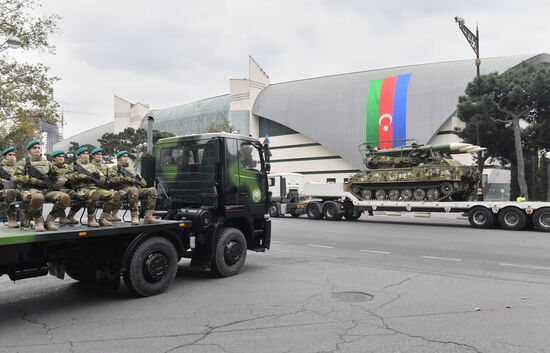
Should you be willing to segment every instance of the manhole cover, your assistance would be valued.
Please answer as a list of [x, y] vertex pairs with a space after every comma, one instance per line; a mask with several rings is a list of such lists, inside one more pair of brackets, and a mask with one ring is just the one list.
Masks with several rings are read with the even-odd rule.
[[351, 292], [344, 292], [334, 293], [333, 296], [336, 299], [340, 300], [344, 302], [360, 302], [369, 301], [373, 299], [375, 297], [372, 295], [367, 293], [350, 291]]

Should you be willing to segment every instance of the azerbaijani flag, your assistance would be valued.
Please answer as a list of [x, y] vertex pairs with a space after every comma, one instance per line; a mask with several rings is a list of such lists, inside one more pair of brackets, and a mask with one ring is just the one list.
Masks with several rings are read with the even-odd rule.
[[[377, 146], [381, 149], [385, 149], [399, 146], [405, 143], [402, 141], [398, 141], [406, 139], [406, 109], [408, 85], [411, 74], [403, 74], [405, 75], [394, 76], [376, 80], [371, 80], [369, 88], [367, 101], [366, 126], [366, 141], [371, 142], [380, 141]], [[388, 140], [394, 140], [393, 143]]]

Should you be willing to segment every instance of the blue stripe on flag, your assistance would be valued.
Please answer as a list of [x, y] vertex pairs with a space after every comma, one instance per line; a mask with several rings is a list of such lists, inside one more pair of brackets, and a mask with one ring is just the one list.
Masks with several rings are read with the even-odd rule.
[[406, 118], [407, 98], [407, 94], [409, 81], [411, 74], [405, 74], [397, 77], [394, 93], [393, 122], [393, 133], [392, 139], [394, 140], [393, 147], [397, 147], [406, 143], [403, 141], [401, 142], [397, 140], [402, 140], [406, 139]]

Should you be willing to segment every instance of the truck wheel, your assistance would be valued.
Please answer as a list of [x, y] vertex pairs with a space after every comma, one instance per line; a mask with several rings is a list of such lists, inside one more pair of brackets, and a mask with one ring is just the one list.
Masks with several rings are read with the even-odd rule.
[[123, 275], [124, 281], [128, 288], [136, 294], [144, 297], [154, 295], [165, 292], [176, 276], [178, 260], [177, 253], [172, 243], [168, 240], [162, 237], [157, 236], [145, 240], [138, 245], [132, 252], [129, 257], [129, 261], [127, 265], [127, 269]]
[[308, 203], [306, 209], [306, 213], [308, 218], [317, 220], [322, 218], [323, 216], [324, 215], [320, 212], [319, 207], [317, 203]]
[[534, 212], [532, 218], [533, 224], [536, 230], [546, 232], [550, 232], [550, 208], [546, 207], [538, 209]]
[[524, 228], [526, 224], [527, 218], [526, 214], [521, 209], [514, 207], [506, 207], [500, 211], [498, 217], [499, 223], [502, 228], [506, 230], [519, 230]]
[[272, 204], [269, 209], [268, 212], [270, 216], [276, 218], [274, 217], [279, 217], [279, 213], [276, 204]]
[[88, 284], [95, 283], [96, 281], [96, 270], [95, 266], [81, 266], [75, 263], [71, 263], [66, 265], [65, 271], [68, 276], [75, 280]]
[[346, 220], [356, 220], [361, 216], [362, 212], [358, 211], [356, 211], [352, 209], [350, 212], [348, 209], [344, 215], [344, 218], [346, 218]]
[[234, 275], [238, 273], [245, 263], [247, 252], [247, 244], [246, 239], [241, 231], [235, 228], [228, 227], [222, 229], [218, 234], [215, 246], [215, 253], [211, 265], [212, 272], [218, 277], [226, 277]]
[[473, 228], [477, 228], [486, 229], [493, 227], [495, 219], [495, 217], [491, 210], [487, 209], [486, 207], [480, 206], [476, 206], [471, 209], [468, 213], [468, 217], [470, 224]]
[[336, 203], [332, 202], [327, 202], [324, 207], [323, 210], [323, 214], [326, 220], [336, 221], [341, 219], [343, 215], [339, 213], [338, 205]]
[[296, 218], [300, 217], [300, 214], [296, 213], [296, 209], [294, 208], [293, 208], [288, 212], [290, 213], [292, 217]]

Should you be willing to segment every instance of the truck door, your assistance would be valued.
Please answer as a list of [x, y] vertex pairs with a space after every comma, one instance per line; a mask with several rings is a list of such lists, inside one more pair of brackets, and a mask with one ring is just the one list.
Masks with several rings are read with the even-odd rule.
[[267, 194], [267, 190], [265, 190], [266, 178], [263, 168], [263, 160], [261, 156], [259, 144], [249, 141], [239, 140], [239, 196], [240, 204], [248, 207], [253, 216], [263, 216], [265, 212], [265, 205]]

